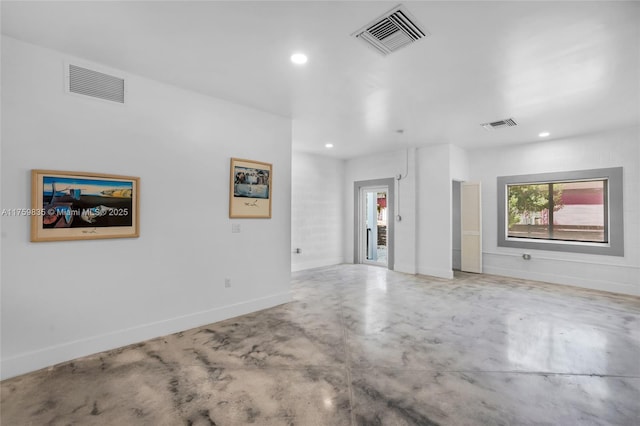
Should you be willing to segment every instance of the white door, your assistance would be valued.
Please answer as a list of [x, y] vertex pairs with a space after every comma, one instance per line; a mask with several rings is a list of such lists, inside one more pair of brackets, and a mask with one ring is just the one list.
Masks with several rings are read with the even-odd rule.
[[461, 235], [462, 239], [461, 244], [461, 270], [467, 272], [482, 273], [482, 226], [481, 203], [481, 187], [480, 182], [463, 182], [461, 185]]
[[360, 243], [359, 258], [361, 263], [372, 264], [382, 266], [388, 266], [388, 251], [387, 236], [388, 228], [386, 202], [389, 188], [385, 187], [363, 187], [360, 192], [360, 214], [359, 212]]

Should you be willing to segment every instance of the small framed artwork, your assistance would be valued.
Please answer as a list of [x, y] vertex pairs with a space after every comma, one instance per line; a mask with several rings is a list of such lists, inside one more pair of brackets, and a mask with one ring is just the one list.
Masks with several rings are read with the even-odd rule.
[[35, 242], [113, 238], [131, 238], [139, 236], [139, 178], [126, 176], [94, 173], [42, 170], [32, 170], [32, 196], [31, 241]]
[[271, 218], [272, 184], [272, 164], [244, 159], [231, 158], [230, 175], [230, 191], [229, 214], [229, 218]]

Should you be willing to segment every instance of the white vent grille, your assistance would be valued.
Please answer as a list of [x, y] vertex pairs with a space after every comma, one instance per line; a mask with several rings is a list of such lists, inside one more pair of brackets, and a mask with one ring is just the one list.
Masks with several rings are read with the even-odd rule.
[[396, 51], [425, 37], [431, 35], [418, 24], [415, 18], [401, 5], [399, 5], [354, 33], [352, 35], [372, 47], [378, 52], [384, 56]]
[[517, 122], [512, 118], [508, 118], [506, 119], [488, 123], [481, 124], [481, 126], [487, 130], [494, 130], [509, 127], [517, 126]]
[[71, 64], [69, 64], [69, 69], [68, 90], [72, 93], [80, 94], [114, 102], [124, 103], [125, 84], [124, 79], [92, 70]]

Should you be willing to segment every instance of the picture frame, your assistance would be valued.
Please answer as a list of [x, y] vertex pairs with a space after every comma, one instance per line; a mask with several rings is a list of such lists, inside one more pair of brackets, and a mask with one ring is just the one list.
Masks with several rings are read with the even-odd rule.
[[272, 185], [273, 167], [271, 163], [235, 158], [231, 158], [230, 175], [229, 218], [271, 218], [272, 212], [272, 197], [273, 189]]
[[136, 238], [140, 236], [139, 215], [140, 191], [140, 177], [134, 177], [109, 174], [33, 169], [32, 176], [31, 241], [36, 242], [117, 238]]

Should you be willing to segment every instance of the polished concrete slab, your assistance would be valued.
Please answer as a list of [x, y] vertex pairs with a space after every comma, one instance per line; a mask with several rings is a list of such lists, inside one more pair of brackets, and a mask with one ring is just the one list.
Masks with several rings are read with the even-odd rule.
[[401, 274], [374, 266], [342, 265], [293, 274], [293, 302], [281, 306], [96, 355], [1, 382], [1, 425], [448, 425], [640, 425], [640, 299], [618, 295], [502, 277], [459, 273], [451, 280]]

